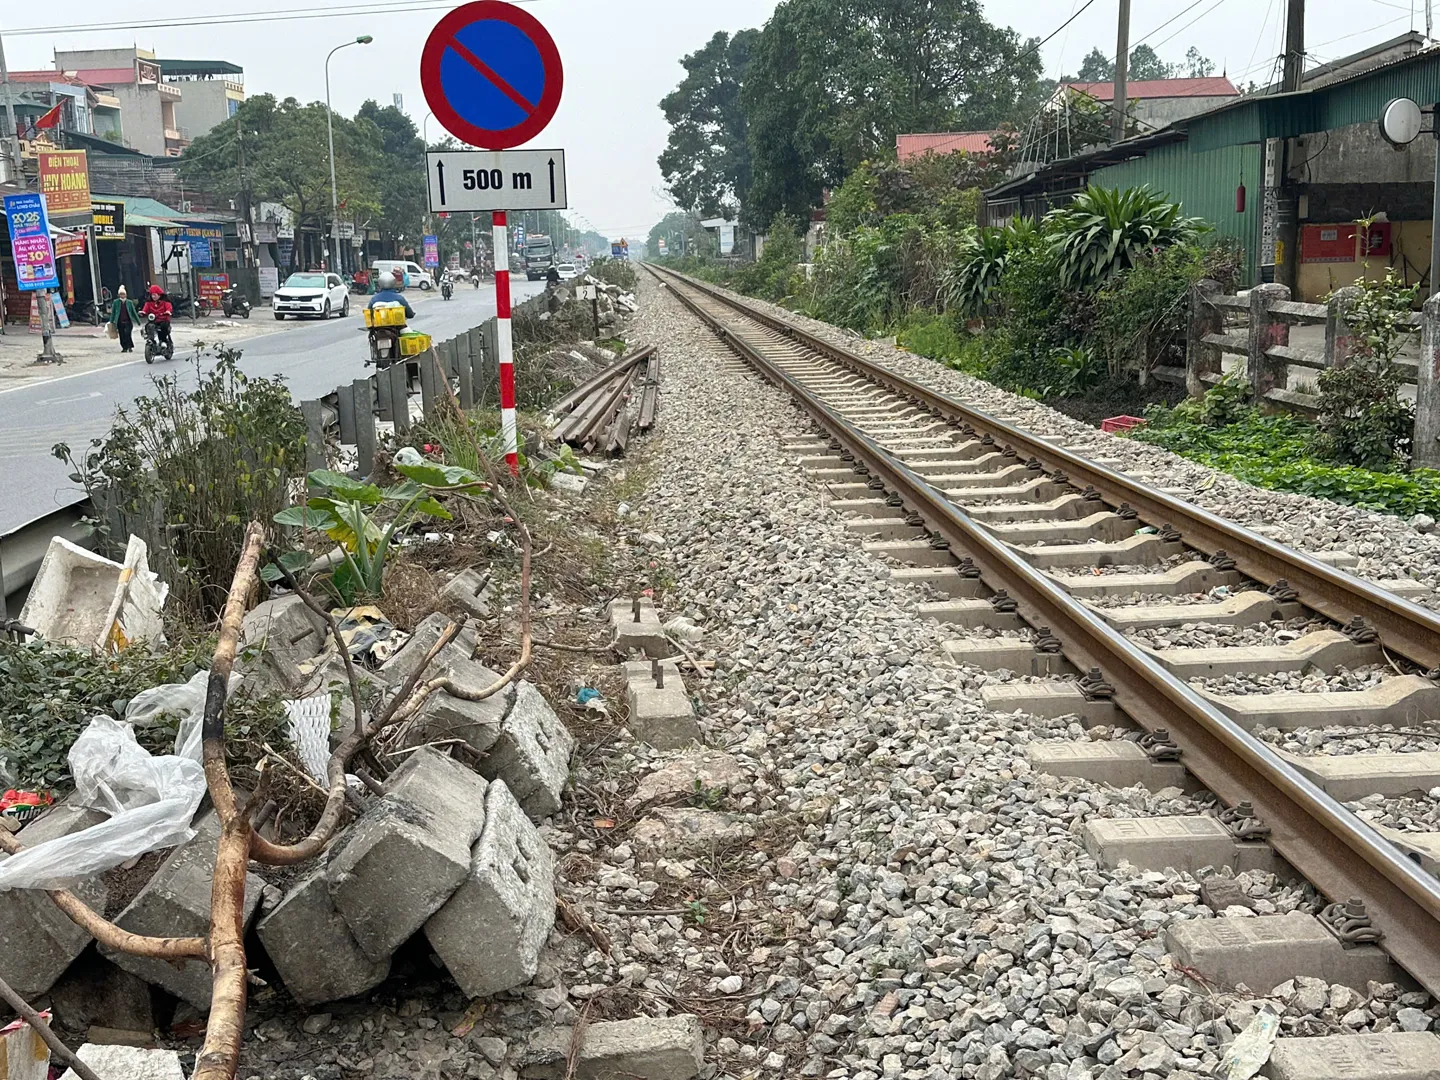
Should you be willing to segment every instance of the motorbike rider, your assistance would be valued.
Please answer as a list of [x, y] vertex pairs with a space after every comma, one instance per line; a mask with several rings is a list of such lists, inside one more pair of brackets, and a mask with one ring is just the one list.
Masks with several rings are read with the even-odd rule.
[[367, 306], [373, 308], [380, 303], [398, 302], [402, 305], [407, 318], [415, 318], [415, 312], [402, 293], [397, 287], [398, 283], [394, 273], [386, 271], [379, 276], [377, 290], [372, 297]]
[[162, 347], [171, 346], [171, 322], [173, 314], [173, 306], [160, 286], [152, 284], [148, 291], [148, 299], [141, 309], [142, 316], [154, 316], [157, 339]]

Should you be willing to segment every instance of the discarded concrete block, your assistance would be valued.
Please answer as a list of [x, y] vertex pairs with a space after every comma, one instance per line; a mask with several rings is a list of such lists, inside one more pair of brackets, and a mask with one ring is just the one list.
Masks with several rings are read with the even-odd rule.
[[723, 751], [703, 749], [677, 758], [644, 777], [626, 804], [633, 809], [652, 802], [709, 793], [722, 794], [744, 781], [745, 777], [739, 762], [734, 756]]
[[688, 807], [659, 807], [635, 825], [631, 837], [642, 852], [653, 857], [680, 858], [701, 854], [723, 847], [750, 842], [755, 834], [753, 827], [740, 818], [724, 812]]
[[442, 600], [459, 608], [474, 617], [481, 618], [488, 617], [491, 613], [491, 599], [493, 591], [490, 586], [490, 575], [471, 568], [460, 573], [442, 589], [440, 595]]
[[[687, 1014], [663, 1018], [641, 1017], [624, 1020], [592, 1023], [585, 1027], [573, 1077], [579, 1080], [692, 1080], [704, 1066], [704, 1044], [701, 1024], [696, 1016]], [[563, 1027], [542, 1032], [527, 1052], [533, 1062], [521, 1069], [525, 1080], [564, 1080], [573, 1032]]]
[[[64, 914], [42, 890], [16, 890], [0, 895], [0, 976], [24, 997], [35, 997], [49, 990], [92, 940], [90, 935]], [[69, 834], [107, 819], [105, 814], [62, 803], [30, 823], [17, 836], [24, 845], [31, 846]], [[76, 886], [74, 891], [91, 906], [103, 910], [107, 891], [99, 876]], [[0, 853], [0, 863], [10, 857]]]
[[1027, 759], [1036, 770], [1060, 776], [1077, 777], [1118, 787], [1141, 786], [1151, 790], [1173, 787], [1183, 788], [1187, 786], [1186, 769], [1178, 762], [1156, 762], [1135, 742], [1127, 740], [1085, 741], [1046, 741], [1028, 744], [1025, 749]]
[[367, 809], [334, 846], [326, 873], [330, 895], [364, 955], [374, 963], [383, 962], [441, 908], [470, 873], [471, 848], [483, 829], [486, 782], [461, 764], [429, 748], [417, 750], [385, 783], [386, 794]]
[[650, 659], [663, 659], [676, 655], [678, 651], [668, 639], [653, 604], [645, 597], [632, 600], [617, 599], [611, 602], [609, 615], [615, 649], [624, 656], [638, 651]]
[[[114, 921], [124, 930], [150, 936], [206, 936], [210, 928], [212, 880], [221, 827], [214, 813], [207, 814], [196, 827], [197, 835], [187, 844], [173, 852], [135, 898]], [[193, 960], [172, 964], [162, 960], [132, 956], [101, 946], [100, 953], [118, 966], [205, 1011], [209, 1009], [213, 982], [209, 965]], [[247, 874], [244, 904], [244, 922], [247, 927], [260, 902], [263, 881], [254, 874]]]
[[1428, 1032], [1390, 1032], [1379, 1034], [1352, 1034], [1303, 1038], [1281, 1038], [1276, 1041], [1268, 1062], [1259, 1075], [1274, 1080], [1431, 1080], [1440, 1074], [1440, 1037]]
[[529, 981], [535, 975], [539, 954], [553, 925], [555, 915], [554, 870], [551, 852], [503, 781], [489, 783], [484, 800], [484, 829], [475, 845], [467, 878], [424, 927], [429, 942], [467, 997], [477, 997], [513, 988]]
[[556, 813], [560, 809], [562, 795], [569, 776], [569, 761], [574, 748], [574, 738], [537, 689], [530, 682], [520, 681], [512, 704], [501, 725], [498, 739], [479, 765], [480, 773], [490, 780], [502, 780], [532, 819], [538, 820]]
[[1203, 816], [1185, 817], [1166, 817], [1092, 820], [1085, 826], [1084, 841], [1086, 849], [1103, 865], [1113, 868], [1126, 860], [1138, 869], [1159, 871], [1168, 868], [1192, 872], [1206, 866], [1235, 866], [1235, 842], [1229, 831], [1214, 818]]
[[149, 984], [92, 951], [87, 951], [65, 973], [49, 992], [51, 1007], [60, 1026], [71, 1032], [86, 1033], [85, 1042], [143, 1045], [153, 1040], [154, 1022]]
[[1379, 947], [1371, 945], [1345, 946], [1312, 915], [1293, 911], [1282, 915], [1188, 920], [1171, 924], [1165, 931], [1166, 950], [1184, 967], [1192, 968], [1211, 982], [1227, 987], [1243, 983], [1257, 994], [1266, 994], [1274, 987], [1301, 974], [1367, 992], [1366, 982], [1393, 982], [1399, 977], [1399, 970]]
[[623, 664], [627, 684], [628, 726], [639, 740], [661, 749], [679, 749], [701, 740], [702, 735], [694, 716], [693, 707], [676, 664], [669, 661], [660, 662], [660, 677], [658, 686], [652, 661], [630, 661]]
[[[91, 1068], [100, 1080], [185, 1080], [185, 1074], [177, 1051], [86, 1043], [75, 1052], [80, 1061]], [[78, 1080], [77, 1074], [72, 1070], [67, 1070], [60, 1080]]]
[[[422, 745], [450, 739], [459, 739], [478, 753], [489, 751], [500, 738], [503, 723], [515, 692], [511, 690], [502, 691], [480, 701], [469, 701], [442, 690], [431, 694], [417, 714], [409, 735], [409, 745]], [[473, 681], [484, 683], [496, 681], [501, 675], [475, 663], [468, 670]]]
[[242, 623], [240, 646], [242, 652], [254, 650], [259, 656], [245, 659], [244, 666], [248, 672], [257, 672], [276, 681], [279, 687], [295, 692], [305, 683], [309, 675], [302, 667], [315, 660], [326, 648], [328, 629], [322, 620], [307, 608], [299, 596], [289, 595], [264, 602], [246, 614]]
[[[379, 668], [379, 675], [393, 686], [398, 686], [419, 667], [452, 620], [440, 613], [434, 613], [422, 621], [402, 648]], [[447, 671], [468, 687], [474, 680], [469, 673], [474, 662], [472, 658], [476, 643], [474, 628], [466, 625], [458, 635], [436, 658], [427, 671], [426, 677], [433, 677]]]
[[373, 961], [362, 952], [343, 917], [336, 908], [329, 892], [325, 860], [290, 889], [279, 905], [258, 923], [257, 934], [289, 993], [302, 1004], [317, 1004], [356, 996], [376, 986], [389, 975], [390, 960]]

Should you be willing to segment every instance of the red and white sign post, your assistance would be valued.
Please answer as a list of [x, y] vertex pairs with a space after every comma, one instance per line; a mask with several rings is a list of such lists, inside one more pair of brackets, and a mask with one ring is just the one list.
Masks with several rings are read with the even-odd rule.
[[496, 337], [501, 414], [502, 443], [506, 450], [506, 461], [513, 475], [518, 475], [518, 443], [513, 355], [510, 282], [509, 277], [507, 212], [494, 210], [492, 218], [497, 320]]
[[[556, 113], [563, 89], [563, 70], [557, 47], [546, 29], [530, 13], [501, 0], [475, 0], [447, 13], [430, 33], [421, 55], [421, 83], [428, 103], [436, 118], [456, 139], [484, 150], [427, 152], [427, 179], [432, 213], [492, 212], [495, 273], [498, 363], [502, 440], [511, 474], [519, 473], [508, 251], [507, 211], [566, 208], [564, 151], [558, 150], [509, 151], [541, 133]], [[517, 36], [528, 40], [529, 49], [517, 47]]]

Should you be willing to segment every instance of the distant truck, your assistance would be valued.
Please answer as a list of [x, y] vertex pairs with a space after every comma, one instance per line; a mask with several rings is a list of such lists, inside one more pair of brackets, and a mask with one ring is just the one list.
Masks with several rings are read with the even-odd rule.
[[555, 250], [550, 237], [542, 234], [531, 234], [526, 237], [524, 252], [524, 263], [527, 281], [545, 280], [549, 270], [555, 263]]

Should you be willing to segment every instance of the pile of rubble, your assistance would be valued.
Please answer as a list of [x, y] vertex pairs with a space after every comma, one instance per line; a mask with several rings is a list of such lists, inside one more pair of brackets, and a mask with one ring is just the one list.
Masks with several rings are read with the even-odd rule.
[[620, 319], [638, 311], [638, 301], [633, 293], [624, 291], [620, 286], [603, 282], [589, 273], [554, 287], [548, 293], [548, 308], [550, 315], [583, 320], [592, 319], [600, 329], [615, 326]]

